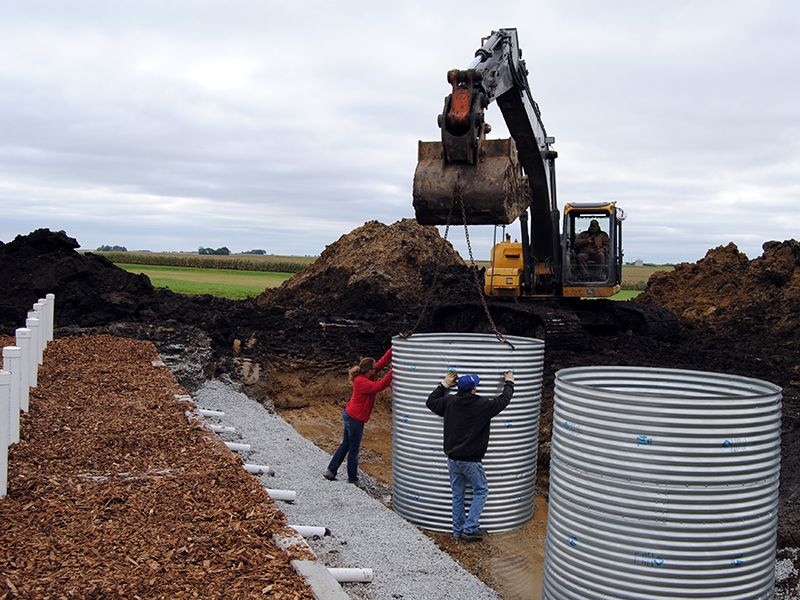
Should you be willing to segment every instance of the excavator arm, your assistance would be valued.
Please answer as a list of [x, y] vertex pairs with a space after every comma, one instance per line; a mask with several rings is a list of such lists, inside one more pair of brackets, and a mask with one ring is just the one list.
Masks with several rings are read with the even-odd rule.
[[[453, 91], [445, 100], [444, 109], [438, 120], [442, 142], [420, 142], [418, 165], [414, 180], [414, 205], [418, 222], [425, 224], [457, 224], [463, 221], [458, 203], [462, 203], [468, 224], [507, 224], [522, 216], [523, 238], [527, 238], [527, 210], [531, 212], [530, 255], [536, 261], [557, 260], [559, 239], [559, 216], [556, 199], [554, 160], [558, 154], [549, 148], [553, 140], [547, 137], [538, 106], [531, 96], [525, 63], [521, 56], [516, 29], [502, 29], [492, 33], [475, 53], [475, 58], [466, 70], [450, 70], [447, 77]], [[493, 100], [497, 102], [511, 135], [511, 140], [486, 140], [485, 136], [492, 128], [485, 122], [484, 111]]]

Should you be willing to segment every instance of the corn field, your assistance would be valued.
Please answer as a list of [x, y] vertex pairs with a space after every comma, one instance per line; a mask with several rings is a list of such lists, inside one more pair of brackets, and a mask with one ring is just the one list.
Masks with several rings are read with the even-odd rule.
[[286, 273], [296, 273], [303, 270], [306, 265], [299, 262], [285, 261], [271, 261], [262, 259], [244, 258], [236, 256], [221, 256], [186, 254], [169, 254], [134, 252], [97, 252], [114, 263], [133, 264], [153, 266], [163, 266], [235, 270]]

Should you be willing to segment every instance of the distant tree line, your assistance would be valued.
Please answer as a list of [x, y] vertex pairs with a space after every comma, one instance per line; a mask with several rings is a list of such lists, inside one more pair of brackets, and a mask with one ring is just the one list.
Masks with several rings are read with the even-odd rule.
[[205, 248], [201, 246], [198, 251], [198, 254], [203, 255], [226, 255], [226, 256], [231, 254], [230, 250], [226, 247], [222, 247], [217, 249]]
[[108, 245], [104, 245], [97, 248], [96, 251], [101, 252], [110, 252], [114, 251], [121, 252], [127, 252], [127, 247], [115, 245], [113, 246]]

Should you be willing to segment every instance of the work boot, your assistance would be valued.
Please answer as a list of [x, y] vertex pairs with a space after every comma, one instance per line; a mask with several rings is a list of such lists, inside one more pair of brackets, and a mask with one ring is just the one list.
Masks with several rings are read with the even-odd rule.
[[332, 481], [336, 480], [336, 475], [332, 472], [329, 470], [325, 470], [323, 474], [324, 477], [329, 480]]
[[462, 532], [461, 538], [465, 540], [482, 540], [486, 536], [487, 532], [484, 528], [479, 528], [472, 532]]

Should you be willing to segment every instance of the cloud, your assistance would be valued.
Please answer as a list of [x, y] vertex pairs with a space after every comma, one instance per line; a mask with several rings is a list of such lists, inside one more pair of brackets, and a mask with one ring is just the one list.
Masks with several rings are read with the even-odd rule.
[[[418, 140], [439, 137], [436, 119], [448, 90], [446, 70], [467, 67], [482, 37], [500, 27], [517, 27], [532, 88], [549, 135], [556, 136], [559, 203], [616, 199], [629, 213], [624, 232], [626, 257], [655, 262], [697, 261], [711, 247], [733, 241], [752, 257], [766, 240], [791, 238], [798, 217], [799, 91], [793, 72], [800, 56], [795, 36], [800, 7], [789, 2], [709, 1], [659, 4], [624, 1], [510, 2], [491, 8], [479, 2], [394, 3], [300, 1], [292, 3], [167, 0], [112, 4], [91, 0], [67, 3], [34, 0], [7, 7], [0, 25], [0, 52], [13, 59], [0, 62], [0, 210], [0, 240], [44, 226], [65, 230], [88, 249], [105, 243], [157, 250], [228, 246], [235, 251], [259, 247], [278, 253], [317, 254], [337, 238], [372, 218], [387, 222], [413, 216], [411, 189]], [[488, 257], [493, 228], [477, 227], [470, 233], [477, 259]], [[507, 133], [495, 106], [488, 116], [497, 136]], [[454, 242], [465, 257], [465, 242]]]

